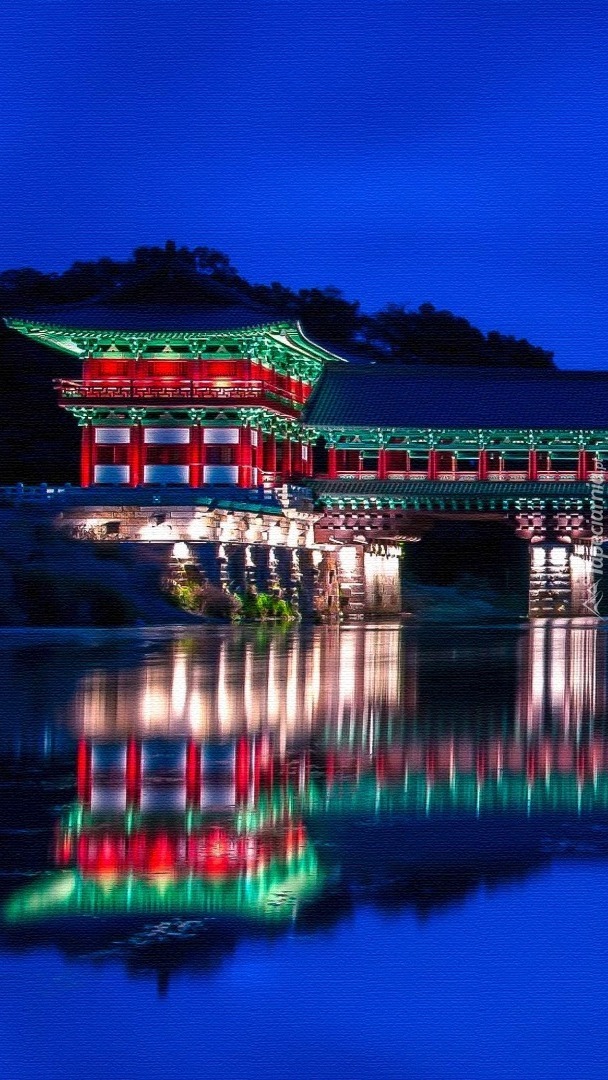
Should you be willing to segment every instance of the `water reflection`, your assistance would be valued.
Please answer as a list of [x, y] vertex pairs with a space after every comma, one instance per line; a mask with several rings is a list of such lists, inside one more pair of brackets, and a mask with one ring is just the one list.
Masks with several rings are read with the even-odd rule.
[[386, 629], [327, 630], [269, 638], [262, 633], [255, 639], [238, 632], [169, 641], [161, 652], [142, 664], [96, 668], [80, 679], [68, 711], [72, 729], [97, 740], [136, 734], [142, 738], [188, 734], [200, 739], [218, 739], [238, 731], [278, 730], [284, 742], [305, 738], [327, 724], [339, 735], [352, 721], [365, 725], [388, 721], [488, 723], [507, 718], [531, 730], [549, 722], [568, 726], [590, 722], [605, 714], [605, 637], [597, 625], [575, 626], [564, 624], [542, 624], [519, 632], [445, 632], [435, 639], [427, 634]]
[[[74, 673], [74, 683], [57, 695], [51, 725], [48, 699], [38, 754], [49, 765], [46, 786], [55, 799], [68, 771], [75, 797], [54, 820], [46, 868], [32, 852], [31, 881], [9, 893], [3, 913], [8, 926], [35, 925], [48, 937], [58, 916], [169, 918], [152, 937], [191, 939], [208, 916], [273, 926], [334, 921], [358, 899], [428, 910], [485, 882], [506, 879], [560, 856], [603, 856], [608, 850], [608, 742], [604, 728], [606, 635], [597, 624], [571, 626], [565, 623], [498, 631], [454, 630], [438, 632], [392, 628], [325, 629], [270, 635], [243, 630], [210, 632], [149, 642], [143, 654], [129, 642], [67, 651], [63, 658]], [[3, 754], [22, 759], [23, 727], [40, 730], [39, 704], [16, 725], [2, 727]], [[56, 650], [39, 662], [36, 677], [49, 684], [48, 666], [59, 661]], [[132, 949], [148, 941], [149, 924], [128, 936]], [[27, 785], [33, 776], [32, 742], [20, 783]], [[18, 666], [24, 663], [23, 646], [4, 662]], [[41, 796], [39, 816], [43, 829], [51, 814]]]

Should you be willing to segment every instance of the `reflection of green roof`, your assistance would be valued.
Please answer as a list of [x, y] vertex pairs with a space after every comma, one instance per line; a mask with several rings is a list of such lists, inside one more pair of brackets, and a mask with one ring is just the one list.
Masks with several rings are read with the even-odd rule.
[[310, 786], [300, 808], [306, 814], [323, 816], [349, 814], [370, 814], [389, 815], [395, 812], [429, 816], [455, 811], [478, 815], [483, 814], [522, 812], [533, 814], [560, 812], [589, 812], [608, 809], [608, 776], [604, 774], [593, 780], [587, 777], [583, 782], [574, 774], [553, 773], [550, 777], [539, 776], [530, 780], [522, 773], [504, 774], [499, 778], [491, 776], [479, 781], [473, 773], [456, 775], [453, 780], [443, 779], [430, 783], [423, 772], [409, 775], [401, 785], [379, 786], [373, 776], [362, 777], [356, 785], [336, 783], [328, 793], [324, 788]]
[[149, 914], [230, 915], [269, 921], [285, 921], [293, 917], [299, 902], [314, 898], [323, 881], [314, 850], [310, 847], [289, 862], [271, 861], [267, 869], [248, 878], [203, 879], [194, 875], [178, 879], [162, 875], [139, 878], [131, 874], [119, 879], [87, 877], [72, 869], [44, 875], [12, 896], [4, 908], [4, 919], [11, 924], [55, 917], [129, 915]]
[[328, 789], [323, 782], [309, 782], [302, 796], [291, 790], [287, 795], [277, 792], [270, 801], [261, 800], [255, 811], [246, 809], [239, 812], [238, 825], [250, 831], [258, 828], [273, 812], [277, 816], [286, 812], [302, 814], [305, 819], [331, 816], [406, 813], [418, 816], [457, 811], [474, 814], [519, 812], [540, 813], [563, 812], [588, 812], [608, 809], [608, 775], [602, 773], [594, 780], [588, 777], [581, 781], [575, 773], [552, 772], [547, 778], [543, 775], [530, 780], [523, 772], [505, 772], [498, 776], [490, 775], [478, 780], [474, 772], [459, 772], [450, 780], [444, 777], [430, 783], [424, 772], [411, 772], [399, 783], [378, 784], [373, 774], [362, 775], [356, 783], [338, 780]]

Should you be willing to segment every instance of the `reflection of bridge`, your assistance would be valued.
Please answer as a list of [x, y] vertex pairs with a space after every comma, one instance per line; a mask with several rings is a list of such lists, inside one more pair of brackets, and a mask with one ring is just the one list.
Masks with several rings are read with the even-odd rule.
[[345, 816], [362, 817], [402, 814], [427, 817], [457, 812], [475, 816], [505, 813], [584, 813], [608, 809], [608, 738], [588, 730], [584, 738], [574, 731], [551, 738], [541, 734], [436, 738], [399, 734], [381, 739], [371, 751], [364, 731], [355, 742], [338, 731], [322, 746], [285, 753], [273, 738], [250, 736], [216, 746], [184, 739], [161, 744], [129, 739], [126, 743], [97, 746], [81, 740], [77, 755], [78, 802], [59, 822], [55, 844], [55, 864], [62, 869], [16, 892], [4, 911], [10, 923], [64, 914], [172, 913], [182, 915], [214, 912], [281, 921], [293, 917], [299, 905], [316, 897], [324, 879], [308, 832], [319, 822]]
[[202, 740], [225, 741], [241, 732], [275, 732], [282, 748], [337, 729], [341, 738], [364, 729], [373, 750], [382, 725], [393, 723], [419, 725], [457, 721], [466, 729], [481, 724], [485, 730], [507, 723], [534, 730], [548, 723], [564, 727], [602, 720], [605, 714], [606, 635], [593, 625], [563, 623], [535, 624], [531, 630], [493, 630], [491, 644], [479, 652], [479, 637], [458, 629], [440, 637], [431, 631], [374, 628], [341, 630], [325, 629], [304, 634], [261, 637], [238, 631], [206, 637], [203, 643], [195, 636], [165, 643], [150, 663], [97, 668], [80, 680], [70, 708], [73, 730], [96, 741], [181, 736]]
[[[131, 824], [168, 813], [189, 816], [188, 843], [202, 844], [202, 857], [211, 850], [215, 827], [220, 829], [226, 845], [231, 846], [234, 868], [240, 867], [245, 848], [241, 851], [238, 830], [255, 822], [256, 840], [248, 836], [247, 858], [265, 858], [268, 851], [292, 850], [301, 816], [340, 809], [351, 812], [391, 806], [425, 813], [442, 808], [513, 810], [559, 807], [564, 797], [569, 808], [608, 804], [608, 737], [587, 730], [585, 734], [459, 736], [413, 736], [401, 731], [370, 748], [363, 731], [353, 747], [348, 738], [326, 738], [323, 745], [285, 754], [267, 738], [245, 737], [222, 745], [223, 761], [221, 778], [214, 770], [206, 773], [204, 759], [215, 747], [190, 741], [169, 744], [176, 767], [170, 773], [154, 771], [154, 747], [133, 741], [113, 747], [116, 766], [110, 773], [95, 768], [95, 748], [81, 742], [78, 757], [78, 793], [82, 816], [69, 821], [91, 821], [109, 814], [130, 815]], [[146, 843], [134, 862], [153, 858]], [[288, 829], [279, 839], [263, 830]], [[219, 818], [221, 825], [203, 826]], [[190, 866], [185, 848], [181, 856]]]
[[[606, 637], [596, 627], [554, 625], [496, 635], [479, 652], [479, 638], [462, 631], [438, 642], [407, 630], [314, 631], [307, 635], [217, 634], [158, 643], [155, 652], [137, 666], [98, 666], [78, 684], [70, 715], [79, 737], [76, 755], [76, 803], [58, 822], [54, 846], [56, 871], [15, 894], [7, 907], [8, 920], [39, 919], [58, 913], [222, 913], [273, 920], [291, 919], [301, 905], [319, 895], [325, 878], [314, 843], [317, 834], [330, 832], [337, 819], [382, 823], [384, 816], [406, 815], [412, 822], [455, 814], [473, 820], [494, 815], [584, 814], [608, 808], [608, 732], [604, 731]], [[479, 678], [481, 656], [486, 679]]]

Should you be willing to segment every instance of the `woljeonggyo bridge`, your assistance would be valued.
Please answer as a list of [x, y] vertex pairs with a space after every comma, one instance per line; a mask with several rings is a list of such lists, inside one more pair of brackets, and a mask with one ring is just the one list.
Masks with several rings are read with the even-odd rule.
[[298, 325], [281, 322], [260, 325], [260, 313], [241, 308], [163, 316], [153, 309], [76, 308], [62, 311], [62, 325], [27, 316], [6, 320], [10, 327], [33, 340], [73, 356], [82, 377], [58, 382], [59, 402], [82, 427], [81, 486], [52, 493], [13, 490], [11, 498], [54, 498], [58, 513], [76, 535], [147, 545], [177, 565], [195, 562], [210, 581], [277, 588], [290, 598], [302, 612], [329, 620], [403, 611], [401, 567], [409, 547], [443, 522], [505, 527], [529, 547], [529, 615], [533, 617], [598, 614], [594, 598], [602, 575], [604, 522], [603, 478], [608, 456], [608, 372], [430, 366], [346, 361], [307, 339]]

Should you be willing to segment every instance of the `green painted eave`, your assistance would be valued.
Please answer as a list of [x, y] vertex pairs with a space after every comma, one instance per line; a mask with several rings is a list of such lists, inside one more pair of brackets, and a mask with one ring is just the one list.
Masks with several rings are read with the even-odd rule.
[[[526, 453], [530, 448], [575, 450], [581, 448], [608, 448], [608, 428], [553, 428], [491, 427], [487, 428], [457, 427], [419, 427], [324, 425], [310, 422], [309, 426], [330, 445], [345, 449], [359, 449], [384, 447], [391, 450], [427, 450], [431, 448], [448, 451], [475, 452], [480, 449], [521, 451]], [[304, 407], [304, 420], [307, 415], [307, 406]]]
[[178, 330], [172, 331], [111, 330], [73, 327], [18, 318], [6, 317], [6, 325], [30, 339], [77, 358], [109, 356], [136, 358], [146, 354], [149, 359], [161, 357], [187, 360], [202, 357], [221, 359], [250, 359], [279, 372], [315, 383], [327, 362], [346, 362], [308, 339], [298, 323], [279, 322], [219, 331]]

